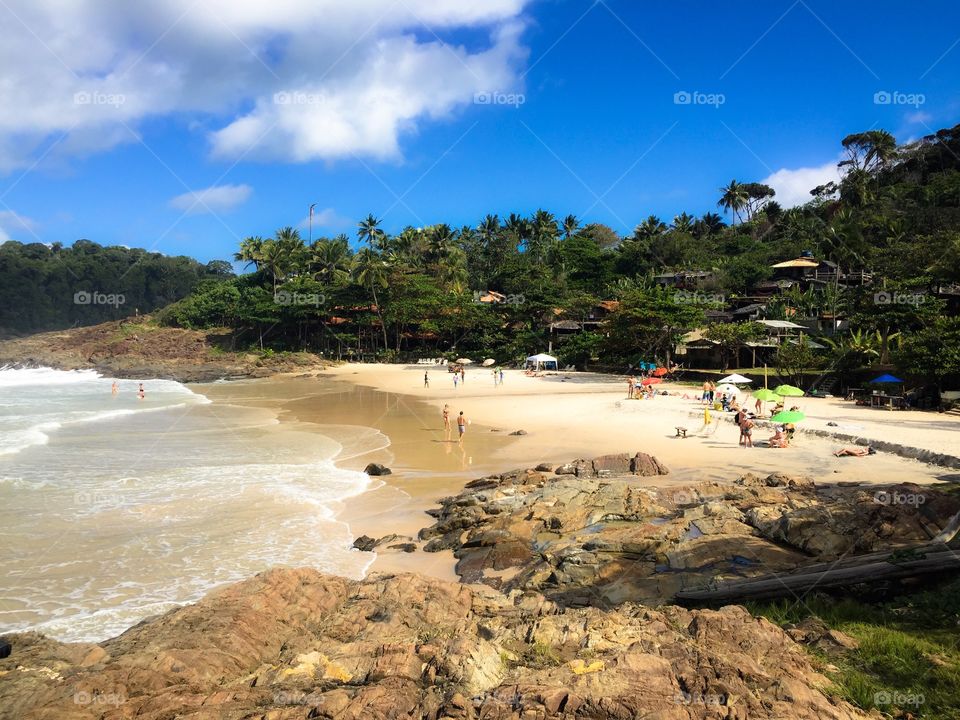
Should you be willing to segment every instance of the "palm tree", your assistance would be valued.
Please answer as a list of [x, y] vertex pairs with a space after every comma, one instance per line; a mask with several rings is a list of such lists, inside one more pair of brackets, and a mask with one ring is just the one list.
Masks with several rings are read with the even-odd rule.
[[314, 270], [315, 278], [330, 285], [339, 285], [349, 278], [350, 274], [351, 260], [348, 240], [345, 235], [339, 235], [332, 239], [322, 239], [315, 242], [311, 249], [311, 265]]
[[377, 315], [380, 321], [384, 344], [384, 348], [388, 347], [387, 329], [383, 320], [382, 310], [377, 293], [377, 287], [387, 287], [388, 283], [387, 278], [388, 265], [371, 247], [365, 247], [357, 252], [353, 260], [352, 273], [355, 281], [359, 284], [370, 289]]
[[250, 236], [241, 241], [238, 252], [234, 254], [235, 260], [246, 263], [246, 267], [252, 265], [259, 271], [262, 257], [262, 248], [264, 241], [262, 237], [258, 236]]
[[639, 225], [634, 229], [634, 238], [641, 240], [649, 240], [662, 234], [669, 228], [655, 215], [650, 215]]
[[368, 214], [368, 216], [358, 224], [358, 238], [362, 241], [366, 241], [371, 249], [382, 249], [386, 236], [385, 232], [379, 227], [381, 220], [377, 218], [372, 214]]
[[673, 224], [672, 223], [673, 229], [680, 233], [691, 234], [694, 226], [694, 218], [686, 212], [682, 212], [682, 213], [674, 217]]
[[289, 273], [291, 269], [291, 255], [290, 248], [276, 239], [269, 239], [262, 242], [260, 254], [260, 267], [270, 272], [272, 278], [274, 295], [276, 292], [278, 281]]
[[581, 226], [580, 222], [576, 216], [570, 214], [563, 219], [562, 224], [564, 239], [569, 239], [577, 233]]
[[749, 199], [747, 191], [743, 185], [734, 179], [726, 186], [720, 188], [721, 196], [718, 206], [733, 214], [735, 221], [739, 220], [740, 212], [746, 208]]

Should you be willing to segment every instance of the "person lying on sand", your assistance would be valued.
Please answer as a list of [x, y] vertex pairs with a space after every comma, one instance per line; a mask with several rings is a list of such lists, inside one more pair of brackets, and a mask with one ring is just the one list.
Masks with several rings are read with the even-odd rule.
[[876, 450], [871, 447], [864, 448], [844, 448], [833, 453], [835, 457], [850, 456], [857, 456], [857, 457], [876, 454]]

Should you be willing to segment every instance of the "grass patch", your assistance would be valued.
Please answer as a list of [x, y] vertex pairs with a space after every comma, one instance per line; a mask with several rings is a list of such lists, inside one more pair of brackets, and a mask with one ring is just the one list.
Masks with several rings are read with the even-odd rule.
[[827, 596], [810, 597], [802, 604], [785, 601], [747, 604], [750, 611], [782, 626], [799, 622], [810, 616], [817, 616], [829, 627], [845, 633], [859, 641], [859, 647], [838, 657], [825, 658], [817, 653], [817, 666], [833, 665], [826, 673], [834, 684], [835, 695], [865, 710], [876, 709], [894, 718], [911, 716], [928, 720], [955, 720], [960, 717], [960, 579], [956, 579], [938, 588], [902, 595], [883, 602], [873, 602], [855, 598], [833, 599]]

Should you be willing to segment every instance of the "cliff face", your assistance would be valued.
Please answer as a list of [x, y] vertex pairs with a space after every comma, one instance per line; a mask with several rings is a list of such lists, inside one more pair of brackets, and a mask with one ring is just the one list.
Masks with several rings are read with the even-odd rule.
[[[34, 367], [42, 366], [60, 369], [93, 369], [111, 377], [149, 379], [154, 378], [172, 379], [184, 382], [207, 382], [222, 378], [261, 377], [320, 366], [323, 359], [304, 353], [279, 355], [264, 357], [254, 353], [228, 352], [220, 348], [229, 345], [229, 335], [156, 326], [146, 316], [68, 330], [42, 333], [0, 343], [0, 367], [7, 365]], [[242, 338], [237, 341], [238, 346], [250, 345], [257, 338]]]
[[511, 718], [637, 718], [845, 719], [866, 717], [844, 703], [831, 703], [821, 690], [828, 682], [813, 669], [804, 651], [779, 628], [733, 605], [717, 611], [665, 607], [657, 611], [628, 603], [613, 611], [561, 608], [537, 594], [512, 595], [411, 575], [375, 575], [361, 582], [326, 576], [309, 569], [276, 569], [216, 592], [199, 602], [143, 623], [100, 645], [62, 644], [31, 634], [9, 636], [12, 653], [0, 662], [0, 718], [31, 720], [52, 718], [243, 719]]

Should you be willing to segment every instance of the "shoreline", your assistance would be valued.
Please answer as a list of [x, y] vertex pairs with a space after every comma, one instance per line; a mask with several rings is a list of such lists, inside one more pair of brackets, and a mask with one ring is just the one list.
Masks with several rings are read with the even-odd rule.
[[[684, 423], [693, 431], [701, 422], [702, 408], [677, 396], [662, 396], [653, 401], [625, 401], [618, 378], [571, 373], [569, 383], [524, 377], [520, 371], [507, 371], [504, 385], [495, 389], [483, 369], [468, 370], [467, 383], [454, 390], [447, 375], [431, 367], [431, 389], [422, 388], [423, 366], [343, 364], [309, 375], [290, 375], [198, 386], [213, 400], [240, 402], [232, 388], [254, 388], [259, 401], [275, 410], [279, 421], [318, 431], [339, 441], [355, 436], [360, 428], [375, 429], [387, 438], [386, 447], [358, 452], [347, 446], [333, 461], [339, 468], [362, 471], [369, 462], [390, 466], [392, 474], [373, 478], [370, 490], [339, 502], [335, 520], [346, 524], [354, 538], [399, 535], [394, 543], [415, 542], [419, 549], [410, 553], [380, 548], [365, 572], [413, 572], [445, 580], [460, 581], [454, 570], [456, 562], [450, 550], [425, 554], [417, 533], [434, 521], [427, 512], [436, 509], [441, 499], [461, 493], [466, 483], [480, 477], [544, 463], [559, 464], [606, 454], [641, 451], [661, 459], [671, 470], [670, 474], [644, 480], [644, 485], [666, 487], [704, 481], [731, 482], [743, 474], [767, 475], [778, 472], [815, 478], [819, 485], [856, 484], [883, 486], [903, 482], [929, 484], [957, 479], [941, 467], [883, 452], [867, 458], [833, 458], [836, 440], [802, 432], [797, 447], [775, 452], [761, 445], [751, 450], [736, 447], [736, 429], [717, 413], [707, 434], [678, 439], [672, 431], [675, 424]], [[461, 406], [471, 421], [463, 446], [444, 440], [439, 411], [448, 402], [454, 417]], [[526, 436], [510, 436], [516, 430], [527, 430]], [[545, 429], [540, 424], [547, 417], [552, 426]]]

